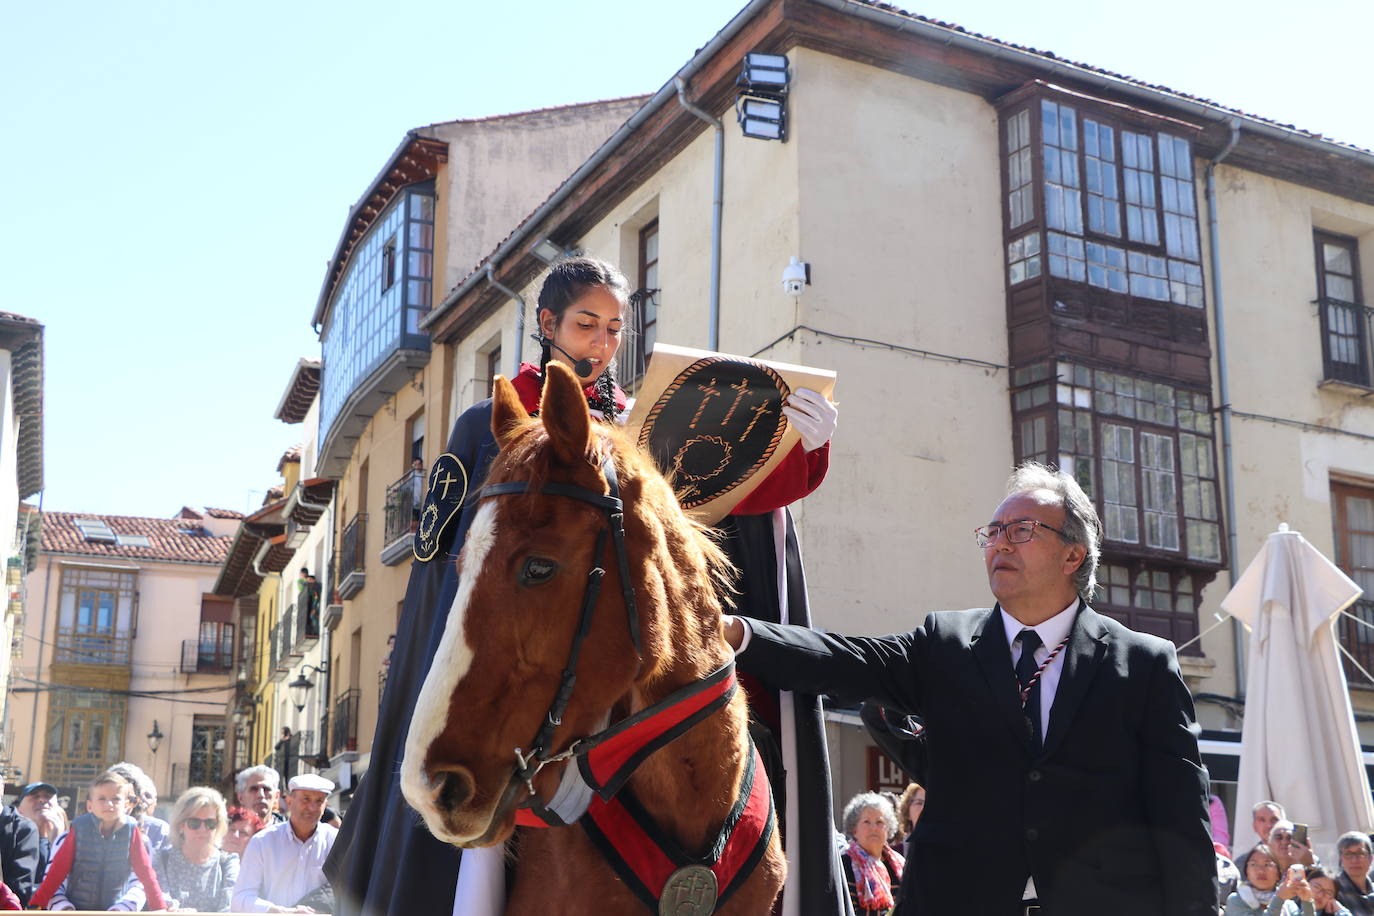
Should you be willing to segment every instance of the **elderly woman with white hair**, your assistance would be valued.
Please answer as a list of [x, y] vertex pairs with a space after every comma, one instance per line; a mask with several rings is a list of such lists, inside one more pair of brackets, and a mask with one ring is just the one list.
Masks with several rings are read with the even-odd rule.
[[889, 845], [898, 832], [898, 821], [891, 804], [885, 797], [873, 791], [855, 795], [847, 804], [842, 815], [842, 828], [848, 844], [841, 856], [851, 898], [856, 914], [889, 914], [894, 907], [905, 864], [904, 857]]
[[234, 886], [238, 878], [239, 858], [237, 854], [223, 851], [220, 845], [228, 827], [225, 800], [219, 792], [210, 787], [192, 787], [177, 799], [171, 823], [171, 844], [159, 851], [154, 862], [163, 893], [171, 908], [185, 911], [220, 912], [229, 911]]

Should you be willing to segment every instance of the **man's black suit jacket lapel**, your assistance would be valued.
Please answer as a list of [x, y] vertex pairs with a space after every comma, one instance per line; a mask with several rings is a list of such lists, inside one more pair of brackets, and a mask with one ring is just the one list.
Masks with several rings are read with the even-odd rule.
[[1052, 754], [1061, 742], [1088, 690], [1107, 649], [1106, 632], [1101, 617], [1086, 604], [1082, 603], [1070, 633], [1069, 643], [1066, 647], [1064, 665], [1050, 712], [1047, 734], [1043, 747], [1043, 757]]
[[[1040, 757], [1047, 756], [1057, 748], [1083, 699], [1106, 652], [1106, 630], [1099, 615], [1085, 604], [1080, 608], [1070, 632], [1070, 642], [1065, 648], [1064, 665], [1050, 712], [1047, 734]], [[985, 676], [990, 694], [1007, 724], [1029, 752], [1031, 748], [1031, 739], [1016, 687], [1013, 665], [1000, 610], [996, 605], [987, 615], [980, 630], [973, 638], [971, 649]]]
[[1000, 610], [996, 606], [989, 611], [981, 629], [973, 638], [971, 650], [979, 663], [988, 686], [989, 693], [1009, 727], [1029, 753], [1031, 749], [1031, 738], [1017, 688], [1013, 665]]

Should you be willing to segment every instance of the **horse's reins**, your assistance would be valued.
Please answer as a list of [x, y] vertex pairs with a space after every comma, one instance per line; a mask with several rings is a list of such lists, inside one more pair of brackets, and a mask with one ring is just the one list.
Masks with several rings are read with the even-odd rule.
[[[640, 761], [730, 700], [737, 688], [733, 661], [650, 707], [599, 732], [576, 739], [564, 751], [553, 753], [550, 746], [555, 729], [560, 726], [574, 688], [581, 650], [589, 631], [605, 570], [603, 564], [608, 531], [614, 544], [630, 636], [637, 655], [642, 657], [640, 629], [624, 533], [623, 507], [613, 460], [608, 454], [600, 466], [610, 491], [606, 494], [559, 482], [548, 482], [533, 492], [575, 499], [598, 507], [607, 513], [608, 526], [599, 530], [576, 629], [558, 689], [528, 750], [516, 747], [513, 780], [524, 783], [538, 813], [547, 819], [551, 814], [538, 799], [533, 780], [546, 765], [576, 758], [589, 785], [605, 798], [615, 793]], [[527, 494], [532, 491], [528, 481], [512, 481], [487, 485], [479, 493], [478, 499], [494, 496]], [[618, 738], [641, 726], [654, 733], [650, 740], [638, 742], [620, 753], [612, 746]], [[589, 755], [599, 748], [608, 750], [603, 758], [589, 762]], [[697, 703], [691, 699], [705, 693]]]

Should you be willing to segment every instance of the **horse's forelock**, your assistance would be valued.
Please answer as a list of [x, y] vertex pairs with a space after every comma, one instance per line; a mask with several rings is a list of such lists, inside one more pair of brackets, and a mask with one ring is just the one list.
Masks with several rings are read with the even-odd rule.
[[[622, 493], [635, 496], [626, 511], [663, 530], [672, 565], [689, 591], [697, 587], [702, 591], [688, 604], [699, 604], [713, 599], [725, 608], [733, 604], [735, 569], [719, 545], [719, 532], [696, 521], [684, 513], [672, 488], [647, 451], [641, 449], [627, 430], [596, 422], [592, 428], [592, 451], [597, 454], [612, 453]], [[547, 434], [537, 417], [522, 426], [489, 471], [489, 484], [514, 480], [529, 481], [532, 492], [555, 476], [557, 461]], [[589, 458], [587, 469], [600, 476], [595, 458]], [[674, 627], [685, 622], [670, 619], [667, 624]], [[698, 577], [705, 577], [702, 583], [690, 581]], [[652, 630], [654, 621], [645, 621]]]

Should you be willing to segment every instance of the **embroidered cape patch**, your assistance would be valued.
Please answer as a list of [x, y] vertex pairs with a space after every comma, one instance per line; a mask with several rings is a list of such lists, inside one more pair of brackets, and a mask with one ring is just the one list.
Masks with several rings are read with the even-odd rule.
[[420, 512], [413, 550], [416, 559], [422, 562], [428, 562], [437, 554], [444, 531], [450, 523], [460, 512], [468, 487], [468, 475], [461, 461], [452, 453], [443, 453], [434, 463], [429, 475], [427, 492]]

